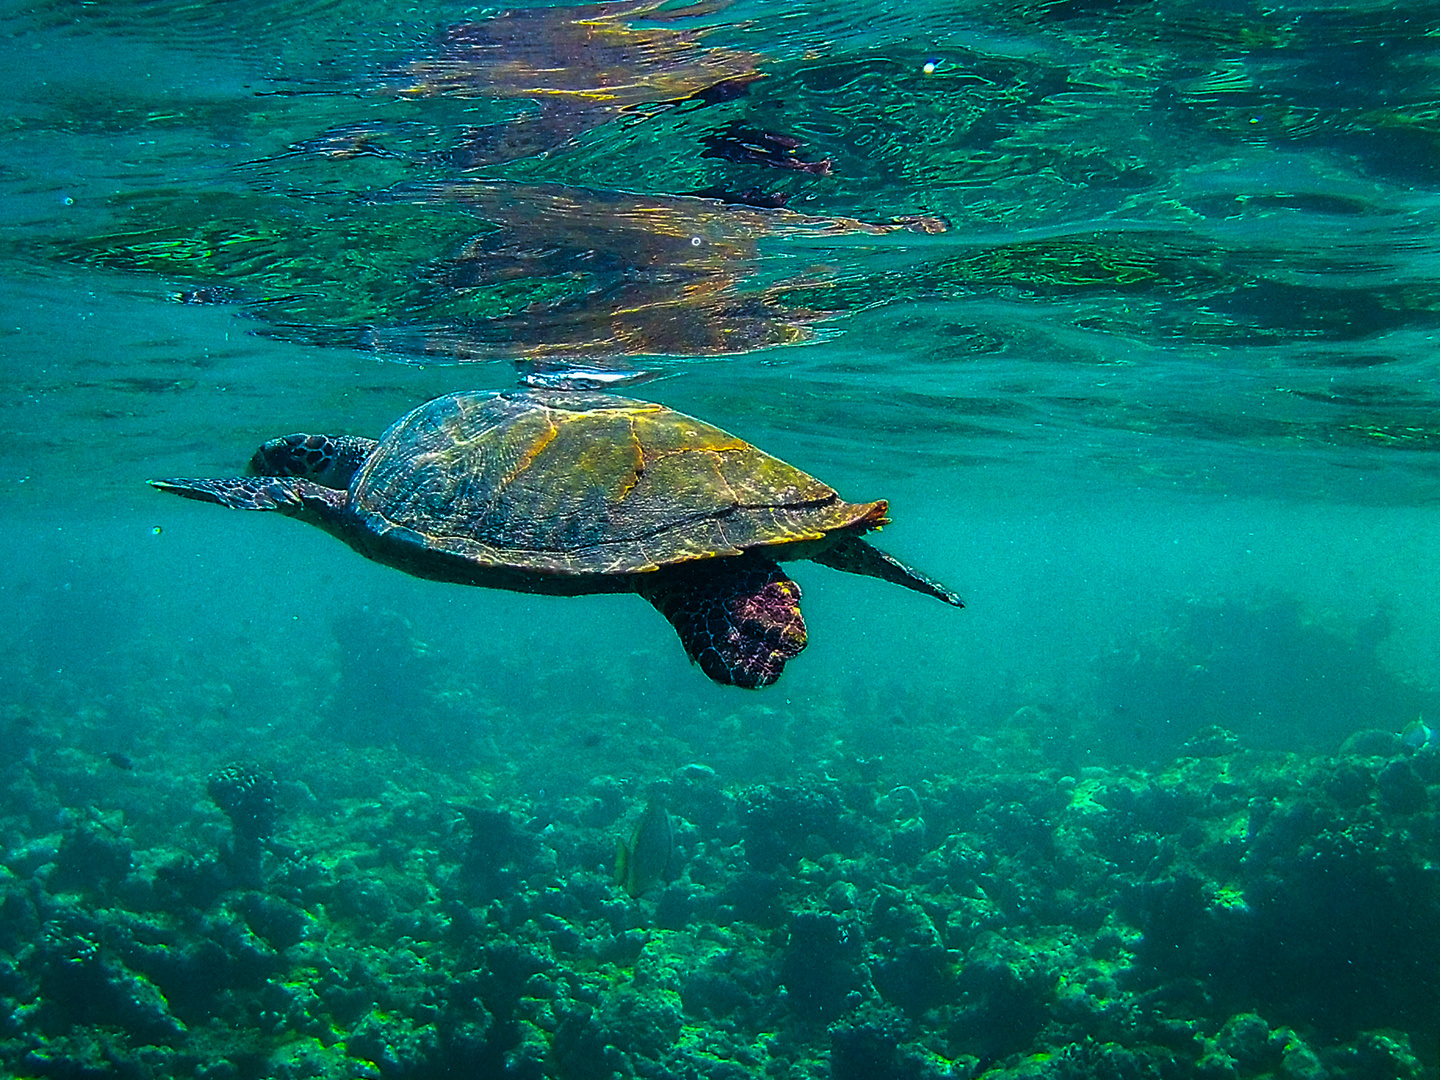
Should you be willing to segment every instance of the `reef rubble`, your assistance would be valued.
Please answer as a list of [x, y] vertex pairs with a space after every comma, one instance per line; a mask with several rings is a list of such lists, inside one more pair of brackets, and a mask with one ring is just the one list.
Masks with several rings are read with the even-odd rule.
[[[975, 752], [928, 778], [843, 754], [805, 776], [729, 783], [722, 770], [694, 763], [650, 779], [600, 774], [584, 785], [540, 791], [371, 747], [334, 747], [320, 756], [297, 735], [270, 748], [265, 769], [131, 749], [124, 771], [12, 723], [8, 738], [34, 743], [0, 766], [0, 1072], [19, 1077], [498, 1077], [603, 1080], [612, 1077], [749, 1077], [1250, 1080], [1408, 1080], [1434, 1074], [1440, 1034], [1440, 877], [1433, 860], [1440, 817], [1440, 753], [1381, 731], [1361, 732], [1331, 756], [1250, 750], [1225, 732], [1208, 732], [1168, 764], [1071, 767], [1040, 748], [1024, 710], [1007, 731], [975, 740]], [[665, 878], [634, 898], [612, 881], [614, 852], [653, 797], [669, 808], [675, 846]]]

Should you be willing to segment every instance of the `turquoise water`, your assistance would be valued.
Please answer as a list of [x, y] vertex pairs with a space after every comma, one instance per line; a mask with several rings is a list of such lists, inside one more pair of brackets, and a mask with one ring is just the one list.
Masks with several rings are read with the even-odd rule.
[[[0, 568], [0, 1071], [19, 1076], [1420, 1077], [1436, 1070], [1437, 748], [1412, 722], [1440, 714], [1435, 361], [1440, 328], [1440, 164], [1435, 6], [1124, 2], [866, 6], [754, 1], [648, 13], [634, 5], [504, 12], [458, 4], [54, 2], [1, 7], [0, 213], [0, 501], [13, 552]], [[633, 596], [541, 597], [437, 585], [381, 568], [303, 524], [164, 498], [147, 477], [236, 475], [260, 441], [295, 429], [372, 435], [435, 394], [599, 373], [631, 393], [707, 419], [861, 499], [888, 498], [893, 520], [876, 542], [962, 593], [966, 609], [809, 563], [789, 564], [802, 589], [810, 642], [774, 686], [753, 693], [710, 684], [649, 606]], [[670, 865], [638, 898], [611, 884], [615, 847], [658, 799], [675, 827]], [[252, 762], [279, 815], [252, 851], [224, 788], [231, 763]]]

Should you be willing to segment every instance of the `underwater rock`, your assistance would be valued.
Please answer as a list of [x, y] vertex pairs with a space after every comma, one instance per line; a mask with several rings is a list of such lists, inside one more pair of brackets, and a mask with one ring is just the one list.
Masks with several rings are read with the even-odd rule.
[[834, 1026], [830, 1029], [831, 1049], [831, 1080], [873, 1080], [877, 1077], [896, 1077], [901, 1035], [894, 1026], [875, 1021]]
[[93, 823], [85, 822], [66, 832], [58, 851], [54, 870], [47, 881], [47, 887], [53, 892], [80, 890], [95, 893], [111, 889], [126, 877], [132, 867], [131, 847], [120, 837], [105, 831]]
[[1286, 1031], [1272, 1031], [1266, 1021], [1256, 1013], [1240, 1013], [1229, 1018], [1215, 1038], [1216, 1045], [1244, 1074], [1272, 1072], [1282, 1065], [1288, 1040]]
[[1375, 790], [1376, 776], [1373, 766], [1352, 760], [1340, 759], [1324, 778], [1324, 789], [1327, 795], [1341, 807], [1351, 810], [1359, 808], [1369, 802]]
[[312, 987], [301, 982], [273, 979], [261, 987], [258, 996], [259, 1011], [256, 1020], [260, 1030], [271, 1036], [287, 1035], [293, 1038], [296, 1034], [307, 1035], [332, 1043], [336, 1041], [335, 1033], [327, 1019], [322, 1014], [322, 1002]]
[[722, 785], [714, 769], [706, 765], [693, 763], [681, 767], [674, 772], [669, 787], [668, 802], [673, 812], [695, 826], [703, 838], [714, 838], [718, 833], [722, 824], [734, 811], [735, 798]]
[[244, 917], [249, 928], [277, 951], [283, 951], [303, 940], [310, 919], [305, 911], [278, 897], [252, 891], [246, 893], [240, 898], [237, 907]]
[[624, 987], [604, 998], [601, 1018], [611, 1045], [630, 1056], [658, 1060], [675, 1044], [683, 1026], [683, 1020], [674, 995], [656, 988], [639, 989]]
[[161, 1043], [178, 1039], [186, 1029], [172, 1014], [164, 996], [148, 979], [128, 969], [101, 944], [95, 931], [75, 931], [53, 921], [46, 924], [35, 949], [41, 994], [39, 1023], [42, 1028], [55, 1034], [69, 1030], [75, 1025], [112, 1025], [125, 1029], [146, 1040]]
[[31, 942], [40, 931], [43, 921], [34, 898], [16, 884], [0, 875], [0, 951], [17, 954], [22, 946]]
[[668, 886], [658, 897], [653, 915], [653, 922], [656, 927], [675, 930], [683, 929], [697, 917], [699, 905], [705, 898], [705, 894], [698, 889], [678, 883]]
[[[115, 939], [115, 950], [129, 968], [143, 975], [160, 988], [175, 1016], [188, 1025], [202, 1024], [213, 1018], [219, 1008], [220, 997], [225, 991], [259, 984], [268, 968], [256, 976], [237, 967], [223, 944], [154, 922], [144, 924], [132, 919], [132, 925], [121, 928], [112, 924], [111, 933]], [[200, 923], [201, 932], [215, 929], [215, 924]]]
[[153, 903], [161, 909], [177, 913], [194, 913], [208, 911], [225, 891], [231, 887], [231, 876], [222, 863], [214, 859], [199, 860], [189, 855], [182, 855], [157, 867], [152, 888]]
[[966, 781], [953, 784], [938, 793], [931, 823], [937, 836], [943, 836], [959, 826], [985, 837], [984, 850], [992, 856], [1006, 854], [1042, 860], [1054, 852], [1054, 832], [1059, 816], [1069, 801], [1069, 794], [1052, 780], [1041, 776], [994, 778], [989, 782]]
[[747, 861], [754, 870], [763, 871], [794, 866], [802, 856], [811, 852], [811, 837], [830, 847], [846, 847], [849, 836], [841, 821], [843, 808], [838, 792], [832, 784], [791, 785], [769, 784], [748, 788], [740, 795], [740, 814]]
[[[8, 955], [0, 955], [0, 1001], [15, 1001], [24, 1000], [32, 996], [28, 980]], [[11, 1036], [18, 1033], [20, 1026], [18, 1018], [12, 1009], [0, 1011], [0, 1038]]]
[[1285, 1080], [1331, 1080], [1333, 1074], [1326, 1069], [1319, 1056], [1295, 1034], [1291, 1032], [1282, 1055], [1279, 1075]]
[[31, 877], [47, 864], [55, 861], [59, 852], [59, 843], [54, 837], [46, 836], [27, 841], [7, 851], [4, 858], [5, 866], [16, 876], [23, 879]]
[[481, 954], [481, 963], [468, 978], [473, 979], [474, 992], [498, 1023], [504, 1024], [510, 1021], [527, 983], [533, 976], [552, 969], [552, 962], [525, 946], [514, 942], [503, 941], [485, 947]]
[[472, 980], [465, 980], [449, 988], [436, 1028], [444, 1067], [453, 1074], [479, 1076], [500, 1074], [503, 1068], [503, 1056], [506, 1049], [505, 1037], [480, 998], [477, 984]]
[[1030, 1046], [1050, 1016], [1058, 975], [1021, 947], [992, 936], [983, 948], [972, 950], [955, 978], [955, 999], [959, 1005], [953, 1012], [948, 1036], [949, 1046], [987, 1063], [1023, 1051]]
[[581, 1003], [556, 1009], [558, 1024], [552, 1043], [553, 1056], [562, 1076], [576, 1080], [609, 1080], [618, 1075], [632, 1072], [620, 1051], [610, 1044], [610, 1038], [591, 1005]]
[[[263, 890], [202, 853], [222, 824], [195, 816], [189, 776], [206, 750], [178, 759], [170, 773], [100, 771], [107, 782], [156, 786], [150, 819], [127, 805], [124, 835], [67, 807], [31, 826], [31, 788], [10, 792], [12, 815], [0, 812], [0, 1075], [214, 1080], [470, 1076], [511, 1080], [826, 1077], [842, 1080], [1260, 1080], [1417, 1080], [1433, 1077], [1440, 992], [1440, 876], [1432, 869], [1438, 790], [1426, 787], [1431, 750], [1309, 759], [1239, 749], [1216, 757], [1192, 755], [1158, 770], [1009, 766], [1004, 747], [951, 758], [944, 773], [906, 776], [897, 757], [871, 782], [793, 780], [728, 789], [707, 766], [689, 765], [587, 786], [477, 781], [468, 764], [450, 773], [385, 752], [336, 750], [297, 773], [318, 795], [286, 808], [294, 853], [267, 842]], [[687, 864], [681, 877], [633, 904], [612, 886], [606, 864], [630, 797], [663, 784]], [[896, 856], [893, 825], [920, 815], [933, 839], [914, 863]], [[66, 773], [40, 777], [58, 790]]]
[[1433, 785], [1440, 784], [1440, 742], [1435, 742], [1409, 754], [1408, 759], [1412, 767], [1427, 785]]
[[380, 929], [396, 914], [395, 902], [383, 882], [352, 874], [341, 877], [329, 894], [325, 904], [326, 913], [331, 919], [349, 921], [368, 932]]
[[717, 920], [722, 924], [736, 920], [762, 927], [777, 927], [784, 922], [786, 912], [783, 902], [783, 884], [776, 875], [746, 871], [733, 877], [721, 891], [718, 898]]
[[539, 837], [509, 813], [501, 809], [461, 806], [459, 810], [469, 825], [471, 836], [463, 854], [462, 875], [474, 898], [482, 901], [511, 896], [519, 892], [526, 879], [546, 869]]
[[1376, 780], [1379, 799], [1382, 809], [1389, 813], [1401, 815], [1413, 815], [1426, 809], [1428, 801], [1426, 785], [1408, 761], [1400, 759], [1392, 761], [1382, 768]]
[[585, 791], [587, 802], [578, 819], [580, 824], [588, 828], [608, 828], [614, 824], [626, 809], [625, 786], [617, 779], [610, 776], [593, 777], [587, 784]]
[[438, 1040], [433, 1027], [404, 1016], [386, 1015], [383, 1019], [373, 1013], [359, 1023], [345, 1041], [345, 1052], [352, 1057], [373, 1063], [383, 1078], [416, 1076], [421, 1074], [428, 1064], [436, 1055]]
[[1325, 797], [1337, 789], [1325, 776], [1346, 763], [1337, 763], [1302, 779], [1306, 794], [1266, 820], [1245, 860], [1244, 906], [1211, 905], [1209, 917], [1197, 921], [1188, 951], [1214, 993], [1266, 1002], [1266, 1016], [1330, 1039], [1345, 1039], [1366, 1028], [1391, 1026], [1436, 1037], [1440, 1031], [1433, 1009], [1419, 1004], [1440, 998], [1440, 942], [1431, 930], [1440, 907], [1440, 881], [1417, 854], [1426, 844], [1409, 829], [1387, 828], [1371, 806], [1354, 809]]
[[772, 993], [775, 980], [773, 972], [764, 958], [747, 950], [727, 949], [709, 957], [702, 966], [687, 971], [681, 976], [680, 995], [684, 1013], [694, 1017], [716, 1019], [733, 1015], [741, 1012]]
[[1146, 964], [1171, 973], [1198, 974], [1204, 971], [1219, 933], [1210, 923], [1211, 908], [1205, 892], [1205, 879], [1191, 872], [1182, 870], [1170, 876], [1134, 884], [1123, 896], [1124, 909], [1144, 931], [1137, 954]]
[[648, 932], [637, 929], [629, 929], [601, 942], [596, 952], [597, 958], [602, 962], [611, 963], [623, 968], [633, 967], [639, 959], [650, 939]]
[[788, 944], [779, 968], [779, 981], [786, 991], [786, 1002], [790, 1009], [803, 1018], [829, 1022], [858, 1002], [865, 983], [863, 936], [858, 926], [829, 913], [799, 912], [791, 919]]
[[928, 914], [901, 891], [889, 886], [882, 886], [871, 912], [868, 926], [874, 958], [871, 965], [871, 974], [876, 988], [886, 1000], [914, 1018], [944, 1002], [954, 991], [948, 956], [936, 927]]
[[1394, 1031], [1371, 1031], [1362, 1033], [1353, 1044], [1326, 1056], [1333, 1075], [1349, 1080], [1417, 1080], [1425, 1075], [1425, 1070], [1414, 1053], [1407, 1035]]
[[830, 1080], [942, 1080], [967, 1074], [925, 1059], [901, 1045], [913, 1034], [900, 1016], [882, 1007], [866, 1006], [854, 1017], [831, 1025], [829, 1029], [830, 1043]]
[[[319, 977], [313, 987], [323, 1010], [339, 1029], [353, 1028], [368, 1012], [374, 1003], [375, 989], [371, 973], [359, 958], [347, 958], [341, 954], [330, 958], [319, 968]], [[457, 979], [455, 993], [460, 996], [469, 979]]]
[[1211, 1057], [1199, 1061], [1192, 1072], [1177, 1071], [1176, 1062], [1178, 1055], [1164, 1046], [1127, 1046], [1111, 1041], [1087, 1040], [1066, 1045], [1041, 1069], [1034, 1072], [1016, 1070], [1014, 1076], [1042, 1080], [1148, 1080], [1153, 1077], [1194, 1075], [1202, 1080], [1230, 1080], [1236, 1075], [1232, 1067]]

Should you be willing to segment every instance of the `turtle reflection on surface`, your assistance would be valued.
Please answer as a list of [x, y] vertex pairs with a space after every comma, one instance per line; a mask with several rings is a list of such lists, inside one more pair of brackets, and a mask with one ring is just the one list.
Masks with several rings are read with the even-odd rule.
[[532, 185], [490, 181], [458, 181], [396, 188], [384, 198], [426, 204], [459, 203], [495, 227], [429, 269], [431, 279], [454, 294], [456, 321], [424, 330], [421, 341], [404, 342], [408, 349], [462, 359], [503, 355], [597, 358], [646, 354], [725, 355], [802, 341], [810, 335], [808, 325], [826, 316], [799, 305], [793, 297], [826, 285], [814, 266], [763, 287], [739, 287], [759, 266], [761, 239], [826, 239], [858, 234], [878, 237], [895, 232], [937, 233], [947, 228], [938, 218], [914, 216], [881, 223], [737, 205], [691, 196], [640, 195], [547, 184]]
[[757, 67], [762, 57], [743, 51], [700, 44], [708, 29], [669, 26], [676, 20], [709, 14], [726, 5], [708, 0], [662, 11], [659, 2], [634, 2], [507, 10], [481, 21], [453, 26], [443, 32], [440, 57], [414, 61], [406, 67], [404, 92], [413, 96], [484, 97], [532, 101], [538, 108], [511, 121], [474, 128], [452, 155], [452, 163], [468, 168], [517, 159], [552, 149], [641, 105], [692, 101], [707, 104], [741, 97], [751, 83], [762, 77]]

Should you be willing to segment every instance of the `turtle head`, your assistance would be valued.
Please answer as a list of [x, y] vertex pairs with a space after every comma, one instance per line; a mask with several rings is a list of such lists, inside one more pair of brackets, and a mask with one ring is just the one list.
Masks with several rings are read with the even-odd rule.
[[375, 441], [351, 436], [331, 436], [296, 433], [270, 440], [262, 445], [253, 456], [250, 463], [250, 473], [259, 476], [304, 478], [324, 486], [343, 490], [348, 488], [355, 473], [376, 447]]

